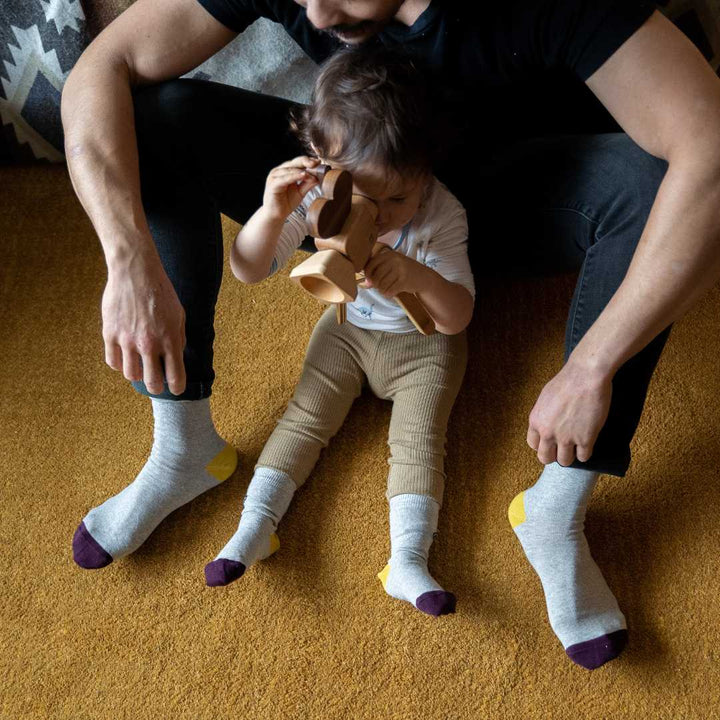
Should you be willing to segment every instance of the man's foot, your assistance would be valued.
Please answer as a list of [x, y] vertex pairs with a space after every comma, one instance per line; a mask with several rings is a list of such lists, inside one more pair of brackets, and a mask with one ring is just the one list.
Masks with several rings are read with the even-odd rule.
[[279, 549], [280, 543], [275, 531], [280, 520], [286, 512], [296, 488], [295, 483], [286, 473], [270, 468], [257, 467], [248, 489], [237, 531], [214, 560], [205, 566], [205, 577], [207, 586], [224, 586], [240, 578], [253, 563], [268, 557]]
[[154, 442], [150, 457], [136, 479], [121, 492], [90, 511], [78, 527], [73, 538], [73, 554], [75, 562], [84, 569], [99, 569], [136, 550], [167, 515], [207, 490], [230, 477], [237, 466], [237, 452], [217, 435], [210, 416], [209, 399], [194, 401], [159, 400], [152, 398], [155, 423]]
[[626, 621], [613, 595], [591, 555], [584, 532], [584, 522], [586, 506], [599, 475], [588, 470], [565, 467], [552, 463], [547, 465], [536, 484], [514, 498], [509, 508], [509, 519], [530, 563], [539, 576], [544, 590], [550, 624], [572, 661], [591, 671], [617, 657], [627, 643]]
[[391, 557], [385, 568], [378, 575], [386, 592], [393, 597], [407, 601], [423, 612], [436, 617], [441, 615], [454, 613], [457, 601], [453, 594], [444, 590], [431, 576], [427, 567], [428, 552], [438, 525], [439, 504], [432, 498], [424, 495], [402, 494], [390, 498]]

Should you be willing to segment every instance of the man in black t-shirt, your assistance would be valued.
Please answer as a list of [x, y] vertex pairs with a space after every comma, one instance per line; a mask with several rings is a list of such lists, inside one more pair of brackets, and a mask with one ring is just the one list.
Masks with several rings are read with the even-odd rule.
[[[600, 473], [624, 476], [630, 461], [629, 445], [639, 420], [650, 378], [673, 324], [720, 276], [717, 210], [720, 200], [720, 81], [690, 42], [646, 2], [629, 0], [511, 0], [494, 4], [432, 0], [139, 0], [89, 46], [65, 84], [62, 107], [69, 170], [76, 190], [100, 237], [108, 262], [108, 282], [102, 302], [106, 362], [152, 398], [156, 433], [151, 460], [127, 490], [93, 511], [94, 527], [81, 524], [73, 544], [77, 563], [97, 568], [136, 549], [161, 518], [192, 495], [174, 493], [197, 468], [216, 467], [218, 441], [207, 406], [213, 380], [212, 353], [214, 309], [222, 271], [219, 210], [242, 222], [258, 204], [267, 170], [300, 152], [286, 132], [288, 102], [202, 81], [174, 80], [213, 54], [261, 15], [280, 23], [313, 60], [321, 62], [343, 43], [376, 42], [403, 49], [422, 65], [438, 100], [454, 124], [453, 151], [436, 173], [467, 206], [475, 271], [499, 272], [520, 259], [526, 269], [575, 267], [581, 270], [568, 321], [564, 367], [546, 384], [530, 414], [527, 441], [545, 467], [538, 484], [513, 500], [509, 518], [546, 590], [551, 623], [571, 659], [587, 668], [596, 667], [619, 654], [626, 640], [625, 620], [588, 551], [582, 529], [585, 506]], [[114, 509], [128, 504], [137, 523], [129, 530]], [[163, 484], [152, 482], [159, 462], [164, 464]], [[549, 549], [540, 540], [548, 535], [559, 539]]]

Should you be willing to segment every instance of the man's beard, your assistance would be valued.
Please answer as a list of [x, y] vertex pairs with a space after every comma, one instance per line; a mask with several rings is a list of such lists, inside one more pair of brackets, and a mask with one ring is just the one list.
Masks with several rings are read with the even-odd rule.
[[366, 20], [356, 23], [342, 24], [319, 30], [315, 29], [320, 33], [328, 35], [335, 39], [345, 43], [363, 42], [365, 40], [369, 39], [381, 31], [383, 27], [391, 22], [403, 4], [404, 0], [396, 0], [395, 5], [386, 18], [378, 20]]
[[351, 43], [365, 40], [378, 33], [389, 20], [384, 22], [364, 21], [350, 25], [339, 25], [317, 31], [342, 42], [346, 42]]

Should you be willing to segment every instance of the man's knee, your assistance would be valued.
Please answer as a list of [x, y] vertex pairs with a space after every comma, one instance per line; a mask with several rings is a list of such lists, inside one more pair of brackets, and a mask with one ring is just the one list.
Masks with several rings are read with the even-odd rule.
[[627, 268], [643, 233], [668, 166], [667, 162], [652, 155], [639, 146], [627, 135], [618, 133], [607, 139], [600, 162], [599, 182], [605, 185], [604, 191], [595, 186], [605, 199], [599, 204], [598, 221], [589, 238], [590, 245], [600, 242], [613, 245], [615, 249], [608, 257], [619, 267]]
[[646, 216], [648, 215], [667, 170], [669, 164], [664, 160], [654, 156], [643, 149], [626, 134], [617, 134], [616, 158], [617, 186], [626, 196], [628, 202], [632, 208]]
[[156, 84], [137, 88], [133, 92], [133, 98], [136, 133], [140, 149], [157, 147], [158, 143], [163, 144], [172, 138], [177, 129], [189, 129], [200, 107], [198, 95], [201, 91], [199, 87], [200, 82], [187, 79], [175, 79]]

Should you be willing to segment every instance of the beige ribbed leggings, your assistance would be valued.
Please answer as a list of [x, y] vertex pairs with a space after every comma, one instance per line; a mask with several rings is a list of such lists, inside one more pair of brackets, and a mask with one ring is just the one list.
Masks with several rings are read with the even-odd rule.
[[300, 380], [287, 409], [264, 447], [256, 466], [275, 468], [288, 474], [298, 487], [304, 483], [318, 459], [320, 452], [341, 427], [352, 404], [366, 382], [377, 397], [394, 401], [389, 432], [390, 464], [387, 498], [406, 493], [429, 495], [441, 504], [445, 482], [444, 465], [446, 430], [449, 416], [463, 380], [467, 361], [467, 340], [465, 332], [452, 336], [437, 333], [428, 337], [416, 332], [401, 334], [359, 328], [348, 322], [337, 325], [334, 306], [330, 306], [315, 326], [308, 347]]

